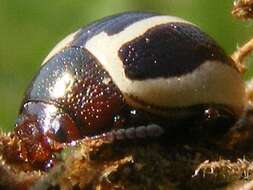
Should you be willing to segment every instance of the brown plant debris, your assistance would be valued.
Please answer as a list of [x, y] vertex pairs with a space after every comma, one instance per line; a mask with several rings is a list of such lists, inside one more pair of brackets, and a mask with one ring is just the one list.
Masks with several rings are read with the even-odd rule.
[[[189, 144], [176, 144], [166, 143], [166, 139], [146, 139], [126, 141], [118, 141], [114, 142], [97, 138], [99, 139], [84, 140], [80, 141], [74, 146], [67, 146], [60, 156], [62, 161], [48, 172], [44, 173], [38, 172], [25, 172], [19, 167], [8, 164], [1, 157], [0, 168], [1, 175], [0, 180], [0, 189], [30, 189], [34, 190], [47, 189], [81, 189], [85, 190], [92, 189], [102, 190], [119, 189], [150, 189], [154, 190], [159, 189], [213, 189], [217, 187], [225, 187], [230, 184], [233, 184], [239, 181], [245, 183], [252, 178], [252, 163], [249, 159], [238, 159], [238, 155], [233, 153], [234, 151], [228, 152], [220, 150], [214, 147], [204, 148], [206, 146]], [[6, 138], [6, 134], [2, 136], [0, 138]]]
[[214, 175], [218, 180], [218, 178], [222, 178], [222, 180], [226, 180], [225, 179], [229, 182], [229, 181], [240, 180], [241, 178], [248, 179], [252, 179], [253, 166], [253, 162], [251, 162], [245, 159], [238, 159], [237, 161], [233, 162], [231, 160], [227, 160], [221, 159], [222, 160], [215, 161], [211, 161], [207, 160], [200, 164], [196, 170], [193, 176], [194, 177], [201, 175], [204, 177], [208, 175]]
[[[98, 150], [94, 152], [89, 152], [86, 145], [82, 144], [74, 149], [69, 150], [66, 154], [63, 162], [49, 172], [48, 175], [42, 178], [33, 186], [32, 190], [53, 188], [66, 189], [74, 188], [79, 189], [131, 189], [209, 189], [213, 189], [220, 186], [225, 186], [233, 182], [252, 179], [252, 162], [245, 159], [239, 159], [234, 155], [226, 153], [219, 153], [213, 149], [208, 149], [187, 145], [162, 145], [154, 141], [149, 143], [137, 142], [128, 143], [122, 142], [111, 144], [105, 144]], [[206, 159], [215, 160], [217, 161], [206, 161]]]
[[24, 172], [26, 171], [18, 170], [17, 168], [13, 167], [5, 162], [5, 161], [1, 156], [0, 159], [0, 175], [1, 173], [0, 180], [0, 189], [12, 189], [25, 190], [29, 189], [32, 185], [33, 184], [44, 175], [42, 172], [38, 171]]
[[234, 5], [232, 11], [232, 15], [233, 15], [238, 18], [241, 19], [245, 20], [246, 19], [252, 19], [253, 17], [253, 0], [235, 0], [234, 3]]

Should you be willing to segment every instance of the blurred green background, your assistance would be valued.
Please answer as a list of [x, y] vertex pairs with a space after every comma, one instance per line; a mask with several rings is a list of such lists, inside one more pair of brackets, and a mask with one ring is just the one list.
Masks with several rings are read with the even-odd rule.
[[253, 26], [251, 22], [242, 22], [233, 18], [230, 14], [233, 0], [214, 0], [210, 1], [206, 0], [71, 0], [65, 0], [57, 1], [45, 0], [41, 1], [37, 0], [27, 0], [23, 1], [17, 0], [1, 0], [0, 3], [0, 108], [0, 127], [7, 131], [12, 128], [26, 87], [38, 69], [43, 59], [54, 45], [65, 36], [71, 32], [88, 23], [105, 16], [125, 11], [148, 11], [179, 16], [184, 18], [198, 25], [205, 31], [215, 38], [229, 54], [233, 52], [238, 45], [243, 43], [252, 36], [252, 32]]

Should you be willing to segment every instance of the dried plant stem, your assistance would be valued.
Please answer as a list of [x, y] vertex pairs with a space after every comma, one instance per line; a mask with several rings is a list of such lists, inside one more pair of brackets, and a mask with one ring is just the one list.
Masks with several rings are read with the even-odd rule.
[[245, 70], [245, 65], [243, 63], [245, 59], [249, 54], [253, 52], [253, 38], [251, 39], [238, 49], [233, 53], [231, 57], [235, 61], [236, 65], [236, 66], [241, 73], [245, 72], [246, 68]]

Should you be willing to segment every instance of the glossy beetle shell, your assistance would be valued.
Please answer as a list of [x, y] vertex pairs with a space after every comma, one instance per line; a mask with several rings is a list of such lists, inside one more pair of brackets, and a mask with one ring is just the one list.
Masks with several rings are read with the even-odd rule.
[[[71, 34], [56, 46], [43, 62], [40, 70], [34, 78], [27, 91], [21, 107], [15, 130], [16, 134], [23, 143], [24, 147], [29, 147], [26, 159], [44, 164], [51, 157], [53, 152], [59, 150], [55, 147], [55, 143], [68, 142], [88, 136], [92, 136], [116, 129], [125, 129], [130, 132], [118, 134], [131, 136], [132, 129], [139, 126], [150, 126], [150, 124], [156, 124], [166, 130], [170, 125], [170, 121], [175, 120], [179, 121], [196, 119], [211, 105], [221, 112], [234, 118], [238, 117], [242, 111], [245, 101], [244, 84], [232, 61], [216, 43], [216, 42], [194, 25], [180, 18], [146, 13], [123, 13], [100, 20]], [[133, 132], [140, 136], [144, 133], [155, 128], [150, 127], [145, 129], [141, 128]]]

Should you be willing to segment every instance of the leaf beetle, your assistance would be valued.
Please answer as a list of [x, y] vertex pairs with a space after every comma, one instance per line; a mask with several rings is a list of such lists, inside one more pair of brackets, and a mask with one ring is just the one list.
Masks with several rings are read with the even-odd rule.
[[36, 168], [43, 168], [54, 160], [54, 153], [60, 150], [60, 144], [87, 137], [91, 137], [101, 134], [112, 134], [117, 139], [129, 139], [159, 136], [171, 128], [175, 128], [186, 123], [193, 125], [201, 118], [216, 124], [219, 118], [229, 126], [241, 115], [246, 101], [244, 83], [232, 60], [214, 40], [199, 29], [196, 25], [177, 17], [139, 12], [129, 12], [107, 17], [78, 30], [68, 36], [58, 44], [45, 59], [39, 71], [33, 79], [26, 92], [18, 115], [14, 134], [20, 141], [21, 150], [18, 157], [30, 163]]

